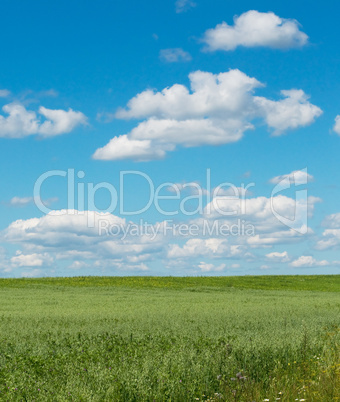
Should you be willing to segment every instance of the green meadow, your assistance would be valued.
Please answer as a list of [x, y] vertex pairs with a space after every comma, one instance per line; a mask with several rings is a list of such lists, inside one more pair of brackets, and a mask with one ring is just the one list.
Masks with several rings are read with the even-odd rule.
[[340, 276], [247, 276], [243, 277], [91, 277], [0, 280], [0, 401], [193, 401], [197, 400], [224, 401], [337, 401], [340, 397]]

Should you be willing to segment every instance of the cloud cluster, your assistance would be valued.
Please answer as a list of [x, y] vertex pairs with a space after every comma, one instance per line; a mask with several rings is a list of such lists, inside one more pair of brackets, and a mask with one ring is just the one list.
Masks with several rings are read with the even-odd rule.
[[301, 47], [307, 44], [308, 40], [308, 36], [304, 33], [300, 31], [298, 22], [294, 20], [281, 18], [272, 12], [263, 13], [255, 10], [250, 10], [237, 17], [234, 18], [234, 25], [230, 26], [225, 22], [218, 24], [215, 28], [207, 30], [204, 35], [202, 42], [206, 44], [205, 51], [214, 51], [219, 50], [230, 51], [235, 49], [239, 46], [250, 48], [255, 47], [267, 47], [271, 48], [284, 49]]
[[211, 263], [201, 262], [198, 265], [198, 267], [202, 273], [216, 272], [220, 272], [225, 270], [226, 268], [226, 264], [223, 263], [217, 266]]
[[3, 106], [2, 111], [9, 116], [0, 115], [0, 137], [9, 138], [21, 138], [32, 135], [38, 135], [45, 138], [67, 133], [71, 131], [79, 125], [85, 125], [87, 122], [87, 118], [83, 113], [69, 109], [68, 111], [62, 110], [56, 110], [48, 109], [42, 106], [39, 109], [38, 114], [34, 111], [29, 111], [20, 103], [14, 102]]
[[43, 266], [46, 262], [57, 261], [70, 261], [72, 268], [76, 268], [80, 264], [91, 261], [93, 267], [101, 268], [106, 266], [111, 268], [144, 270], [148, 267], [143, 262], [152, 258], [160, 249], [157, 239], [153, 242], [146, 236], [128, 236], [124, 239], [118, 235], [110, 235], [100, 229], [104, 221], [106, 227], [125, 227], [127, 224], [126, 220], [111, 214], [91, 211], [63, 210], [49, 212], [50, 213], [40, 218], [34, 218], [26, 220], [18, 220], [9, 225], [2, 235], [3, 242], [20, 245], [24, 250], [10, 260], [12, 267], [33, 266]]
[[314, 267], [327, 266], [331, 265], [328, 261], [324, 260], [320, 261], [316, 260], [314, 257], [310, 256], [300, 256], [300, 257], [292, 262], [291, 263], [290, 265], [293, 267], [297, 268], [306, 267]]
[[[182, 261], [192, 261], [197, 258], [218, 259], [251, 260], [255, 257], [249, 251], [255, 248], [270, 247], [274, 245], [296, 243], [304, 238], [297, 229], [306, 224], [300, 211], [310, 204], [308, 212], [312, 214], [317, 199], [312, 197], [308, 200], [296, 200], [280, 195], [273, 198], [259, 197], [238, 199], [229, 195], [215, 196], [205, 208], [203, 215], [179, 223], [198, 228], [197, 233], [181, 234], [178, 229], [171, 231], [165, 230], [168, 220], [154, 224], [155, 235], [151, 236], [135, 224], [113, 214], [90, 211], [64, 210], [52, 211], [43, 217], [14, 221], [0, 234], [3, 242], [21, 246], [22, 251], [8, 260], [11, 267], [40, 267], [67, 260], [73, 270], [90, 263], [93, 268], [105, 268], [147, 270], [148, 262], [159, 259]], [[289, 260], [288, 252], [274, 253], [267, 254], [267, 260], [274, 262], [284, 262]], [[230, 228], [234, 225], [240, 231], [225, 233], [225, 226]], [[244, 232], [241, 226], [245, 224], [252, 228], [251, 233]], [[281, 222], [281, 216], [289, 220], [289, 226]], [[136, 231], [131, 230], [134, 224]], [[107, 228], [115, 228], [111, 232]], [[292, 217], [297, 221], [290, 221]], [[274, 209], [279, 218], [274, 213]]]
[[282, 91], [284, 99], [276, 101], [253, 95], [256, 89], [263, 86], [260, 82], [238, 70], [231, 70], [225, 73], [213, 74], [208, 72], [196, 71], [189, 75], [190, 85], [190, 90], [183, 85], [176, 84], [159, 92], [147, 90], [137, 95], [129, 101], [126, 109], [119, 109], [114, 116], [121, 119], [145, 119], [127, 134], [113, 138], [106, 146], [98, 149], [94, 154], [94, 159], [111, 160], [131, 159], [135, 161], [145, 161], [164, 158], [167, 152], [175, 150], [177, 146], [188, 147], [194, 147], [204, 145], [219, 145], [239, 141], [247, 130], [253, 129], [253, 120], [262, 118], [273, 131], [276, 136], [282, 134], [287, 130], [309, 125], [322, 113], [320, 108], [310, 103], [303, 91], [299, 90]]
[[[306, 215], [312, 216], [315, 204], [320, 200], [314, 197], [304, 200], [297, 200], [280, 195], [272, 198], [260, 197], [243, 199], [227, 196], [216, 197], [205, 208], [204, 215], [189, 222], [190, 224], [198, 226], [205, 237], [199, 238], [189, 238], [183, 245], [170, 243], [167, 249], [167, 259], [192, 259], [196, 257], [202, 257], [213, 259], [229, 258], [236, 259], [254, 259], [249, 250], [259, 248], [270, 248], [276, 245], [293, 244], [306, 239], [313, 232], [307, 225]], [[266, 259], [271, 262], [289, 262], [290, 258], [287, 251], [281, 253], [275, 252], [266, 255]], [[276, 215], [272, 213], [274, 208]]]
[[226, 258], [239, 257], [242, 253], [242, 247], [237, 245], [230, 245], [226, 239], [217, 238], [199, 239], [191, 239], [186, 242], [182, 247], [177, 244], [170, 244], [168, 249], [167, 256], [169, 258], [175, 258], [175, 259], [200, 257], [219, 258]]
[[296, 200], [280, 194], [273, 197], [268, 197], [262, 196], [250, 198], [220, 197], [216, 197], [205, 207], [203, 217], [207, 219], [214, 220], [233, 221], [241, 218], [256, 227], [256, 233], [263, 234], [273, 234], [277, 231], [282, 232], [287, 232], [289, 237], [292, 228], [298, 232], [303, 232], [307, 217], [313, 215], [315, 204], [321, 201], [315, 197], [301, 198]]
[[316, 242], [316, 249], [321, 250], [325, 250], [330, 249], [339, 248], [340, 244], [340, 213], [337, 213], [326, 216], [321, 225], [326, 228], [322, 234], [322, 238]]

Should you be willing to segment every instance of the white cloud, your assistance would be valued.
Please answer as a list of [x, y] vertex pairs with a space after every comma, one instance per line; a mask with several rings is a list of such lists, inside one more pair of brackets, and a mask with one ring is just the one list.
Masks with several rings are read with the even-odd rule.
[[22, 138], [31, 135], [39, 135], [43, 137], [49, 137], [71, 132], [76, 126], [86, 124], [87, 120], [86, 116], [82, 113], [69, 109], [68, 111], [60, 110], [52, 110], [41, 106], [39, 109], [39, 115], [43, 117], [38, 117], [36, 112], [27, 110], [21, 103], [11, 103], [10, 104], [4, 105], [2, 109], [9, 116], [5, 117], [0, 114], [0, 137], [11, 138]]
[[168, 258], [189, 258], [198, 257], [221, 258], [221, 257], [228, 258], [236, 258], [243, 254], [243, 247], [236, 245], [230, 245], [226, 239], [215, 238], [201, 239], [194, 238], [187, 241], [182, 247], [177, 244], [170, 244], [167, 255]]
[[135, 266], [137, 270], [147, 270], [144, 261], [153, 259], [155, 254], [160, 253], [164, 246], [161, 239], [151, 241], [151, 237], [146, 236], [142, 233], [137, 235], [129, 234], [123, 238], [123, 232], [111, 234], [105, 228], [126, 229], [129, 222], [112, 214], [89, 211], [60, 210], [51, 212], [43, 217], [24, 220], [18, 220], [9, 225], [2, 233], [2, 240], [8, 243], [21, 245], [23, 249], [22, 253], [12, 257], [11, 264], [18, 267], [29, 266], [42, 266], [48, 262], [48, 255], [53, 256], [54, 260], [59, 261], [64, 260], [71, 261], [71, 268], [76, 268], [89, 261], [93, 261], [92, 267], [105, 268], [105, 267], [123, 269], [124, 264], [131, 269]]
[[[23, 207], [34, 203], [34, 198], [32, 197], [21, 197], [15, 196], [9, 201], [9, 205], [13, 207]], [[57, 197], [53, 197], [48, 199], [42, 200], [42, 203], [46, 206], [48, 206], [52, 204], [53, 203], [58, 201], [58, 199]]]
[[202, 272], [219, 272], [225, 270], [226, 266], [227, 265], [223, 263], [217, 266], [216, 266], [213, 264], [204, 262], [200, 262], [198, 265], [198, 267], [201, 271]]
[[26, 206], [27, 205], [33, 203], [33, 197], [18, 197], [16, 196], [12, 198], [9, 203], [10, 203], [11, 206], [20, 207]]
[[276, 227], [276, 231], [272, 233], [267, 233], [257, 234], [254, 236], [247, 238], [247, 243], [250, 247], [255, 248], [270, 248], [276, 245], [287, 244], [291, 244], [295, 243], [300, 240], [300, 241], [304, 240], [303, 235], [300, 234], [293, 229], [286, 228], [286, 231], [283, 226], [280, 229]]
[[21, 277], [26, 278], [30, 278], [43, 276], [43, 271], [40, 269], [36, 269], [38, 268], [27, 271], [22, 272]]
[[340, 115], [338, 115], [335, 120], [335, 124], [333, 128], [334, 131], [339, 135], [340, 135]]
[[317, 241], [315, 248], [319, 250], [325, 250], [334, 248], [338, 248], [340, 245], [340, 213], [337, 213], [326, 216], [321, 225], [326, 228], [322, 234], [322, 238]]
[[270, 127], [274, 128], [276, 136], [282, 133], [286, 130], [305, 126], [312, 123], [321, 112], [319, 108], [311, 104], [302, 91], [282, 91], [286, 99], [275, 101], [252, 95], [255, 89], [264, 86], [258, 81], [237, 70], [231, 70], [225, 73], [215, 74], [199, 71], [194, 72], [189, 75], [190, 83], [190, 90], [185, 86], [176, 84], [159, 92], [147, 90], [137, 95], [129, 101], [126, 109], [119, 109], [114, 117], [124, 119], [147, 119], [140, 123], [130, 133], [113, 138], [107, 145], [97, 150], [93, 157], [97, 159], [111, 160], [132, 159], [136, 161], [144, 161], [163, 158], [167, 152], [175, 150], [177, 146], [188, 147], [193, 147], [205, 145], [220, 145], [238, 141], [242, 138], [245, 131], [254, 128], [252, 121], [257, 118], [264, 118]]
[[285, 175], [283, 175], [277, 176], [271, 179], [269, 183], [278, 184], [284, 181], [289, 180], [295, 183], [295, 185], [299, 185], [306, 184], [309, 182], [314, 181], [314, 177], [312, 175], [308, 174], [306, 170], [297, 170]]
[[70, 264], [69, 269], [73, 269], [76, 270], [80, 269], [89, 268], [90, 266], [89, 264], [84, 261], [81, 261], [78, 260], [74, 261]]
[[160, 59], [164, 62], [170, 63], [181, 62], [187, 62], [192, 60], [192, 58], [190, 54], [182, 49], [183, 48], [171, 48], [169, 49], [162, 49], [160, 52]]
[[10, 95], [10, 91], [5, 89], [0, 89], [0, 98], [4, 97], [8, 97]]
[[262, 84], [254, 78], [249, 77], [245, 74], [238, 70], [231, 70], [224, 73], [216, 74], [200, 71], [196, 71], [189, 74], [191, 94], [188, 88], [183, 85], [177, 84], [164, 89], [160, 92], [155, 92], [151, 90], [147, 90], [137, 95], [129, 101], [127, 109], [119, 109], [116, 114], [116, 118], [142, 118], [149, 117], [174, 119], [181, 120], [203, 118], [208, 115], [221, 118], [225, 116], [233, 117], [235, 113], [239, 113], [241, 108], [249, 109], [248, 103], [251, 98], [251, 94], [255, 88], [262, 87]]
[[97, 149], [93, 156], [94, 159], [105, 160], [118, 160], [131, 159], [135, 161], [140, 161], [140, 162], [164, 158], [165, 154], [166, 153], [164, 149], [153, 147], [151, 140], [137, 140], [131, 139], [126, 135], [122, 135], [118, 137], [115, 137], [105, 146], [101, 148]]
[[317, 197], [302, 198], [297, 200], [280, 194], [273, 197], [268, 197], [262, 196], [251, 198], [221, 197], [216, 197], [204, 208], [204, 217], [211, 219], [233, 219], [242, 217], [242, 219], [251, 219], [253, 223], [257, 223], [257, 230], [269, 226], [272, 231], [274, 227], [274, 221], [277, 227], [282, 225], [277, 216], [289, 219], [297, 225], [303, 224], [303, 219], [306, 211], [308, 210], [308, 214], [312, 215], [316, 203], [320, 201]]
[[291, 263], [290, 265], [293, 267], [312, 267], [327, 266], [331, 264], [329, 262], [325, 260], [319, 261], [314, 258], [315, 257], [309, 256], [302, 256], [292, 262]]
[[[234, 197], [215, 197], [201, 216], [185, 222], [176, 222], [175, 231], [164, 230], [168, 221], [157, 223], [159, 232], [153, 237], [140, 230], [134, 233], [130, 232], [129, 226], [133, 223], [112, 214], [89, 211], [61, 210], [51, 212], [43, 217], [14, 221], [1, 234], [1, 240], [6, 244], [20, 245], [21, 253], [11, 257], [4, 257], [7, 262], [7, 268], [40, 267], [54, 263], [57, 267], [61, 265], [73, 269], [96, 269], [100, 272], [129, 269], [142, 272], [149, 269], [148, 263], [158, 259], [165, 259], [168, 265], [175, 261], [190, 269], [205, 261], [226, 259], [252, 261], [257, 258], [248, 251], [254, 248], [270, 247], [274, 245], [295, 243], [306, 238], [294, 229], [280, 222], [272, 213], [272, 205], [279, 214], [286, 217], [297, 216], [296, 227], [298, 228], [304, 223], [300, 220], [299, 209], [306, 206], [308, 200], [297, 200], [280, 195], [273, 199], [262, 197], [249, 198], [239, 200]], [[290, 260], [287, 252], [266, 254], [266, 260], [270, 262], [286, 262]], [[187, 227], [196, 226], [199, 230], [181, 233], [178, 227], [178, 223], [183, 223]], [[227, 215], [220, 214], [214, 203], [220, 203], [219, 208], [223, 211], [235, 211], [237, 214]], [[236, 227], [227, 233], [216, 227], [216, 223], [221, 226]], [[253, 228], [253, 232], [249, 234], [241, 228], [243, 223]], [[312, 198], [309, 213], [312, 214], [316, 199]], [[0, 269], [4, 272], [5, 264], [0, 265]], [[114, 227], [113, 233], [106, 230]], [[117, 227], [121, 229], [120, 235], [117, 232]], [[312, 231], [307, 228], [307, 236]], [[206, 222], [205, 231], [201, 230]], [[209, 270], [207, 265], [204, 269]], [[246, 205], [242, 206], [243, 201]]]
[[340, 229], [327, 229], [323, 232], [322, 237], [323, 238], [317, 241], [316, 245], [316, 249], [320, 250], [324, 250], [334, 248], [338, 248], [340, 245]]
[[283, 263], [291, 261], [287, 251], [285, 251], [281, 253], [277, 252], [273, 252], [268, 254], [266, 254], [266, 257], [269, 261]]
[[222, 50], [227, 51], [233, 50], [239, 46], [250, 47], [265, 47], [283, 49], [301, 47], [307, 44], [308, 40], [308, 36], [299, 30], [299, 25], [297, 21], [290, 19], [283, 19], [271, 12], [264, 13], [254, 10], [250, 10], [237, 17], [234, 18], [234, 26], [230, 26], [225, 21], [213, 28], [206, 31], [202, 40], [206, 45], [205, 50], [210, 51]]
[[195, 7], [196, 5], [196, 3], [194, 1], [190, 0], [176, 0], [175, 6], [176, 12], [177, 13], [181, 13], [187, 11], [191, 8]]
[[[241, 244], [245, 244], [253, 248], [264, 247], [271, 247], [277, 244], [288, 244], [303, 240], [313, 232], [307, 225], [307, 217], [312, 217], [315, 206], [320, 200], [315, 197], [302, 198], [297, 200], [280, 194], [274, 197], [265, 197], [263, 196], [251, 198], [216, 197], [205, 207], [203, 217], [196, 220], [200, 225], [204, 225], [205, 219], [210, 223], [210, 227], [214, 227], [219, 234], [223, 228], [229, 228], [231, 233], [237, 233], [237, 241]], [[244, 222], [244, 227], [239, 223]], [[230, 235], [230, 239], [234, 237]]]
[[332, 214], [325, 217], [322, 223], [322, 226], [325, 227], [333, 229], [340, 229], [340, 213], [334, 213], [336, 214]]
[[310, 125], [322, 114], [322, 110], [308, 101], [309, 97], [301, 90], [291, 89], [293, 90], [284, 90], [280, 92], [285, 98], [279, 101], [274, 101], [261, 97], [257, 97], [256, 100], [259, 106], [264, 112], [264, 118], [268, 126], [269, 127], [274, 129], [273, 135], [276, 136], [282, 135], [286, 130], [295, 129], [302, 126], [303, 127]]
[[61, 210], [55, 210], [40, 218], [33, 218], [26, 220], [18, 220], [10, 224], [4, 234], [7, 240], [16, 242], [27, 241], [46, 246], [62, 246], [68, 243], [80, 244], [88, 242], [91, 243], [93, 238], [99, 237], [99, 232], [101, 221], [105, 220], [111, 225], [124, 225], [126, 220], [107, 213], [98, 213], [91, 211]]
[[22, 254], [21, 252], [17, 252], [17, 255], [12, 257], [10, 261], [13, 267], [40, 267], [44, 265], [48, 265], [52, 263], [53, 261], [52, 257], [47, 253], [41, 254], [34, 253], [32, 254]]
[[71, 132], [73, 129], [79, 125], [84, 125], [87, 123], [87, 119], [85, 115], [78, 111], [74, 111], [70, 108], [68, 111], [60, 110], [54, 110], [48, 109], [44, 107], [39, 107], [39, 113], [47, 119], [39, 126], [39, 134], [45, 137], [55, 136], [57, 135]]

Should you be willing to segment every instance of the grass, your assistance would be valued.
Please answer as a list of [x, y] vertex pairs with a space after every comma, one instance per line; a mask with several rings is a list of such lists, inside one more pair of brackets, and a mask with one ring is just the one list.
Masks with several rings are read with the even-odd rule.
[[340, 275], [294, 275], [289, 276], [267, 276], [205, 277], [156, 277], [152, 276], [104, 277], [82, 276], [84, 277], [64, 277], [46, 278], [0, 279], [0, 288], [5, 287], [22, 287], [38, 285], [44, 285], [80, 287], [107, 287], [142, 288], [181, 289], [209, 287], [222, 289], [231, 287], [249, 289], [278, 290], [305, 290], [335, 292], [340, 292]]
[[209, 400], [246, 401], [280, 400], [337, 401], [340, 397], [339, 325], [340, 307], [340, 276], [278, 276], [274, 277], [223, 277], [219, 278], [99, 277], [29, 279], [0, 279], [0, 400], [55, 401], [160, 401], [167, 400], [178, 401]]

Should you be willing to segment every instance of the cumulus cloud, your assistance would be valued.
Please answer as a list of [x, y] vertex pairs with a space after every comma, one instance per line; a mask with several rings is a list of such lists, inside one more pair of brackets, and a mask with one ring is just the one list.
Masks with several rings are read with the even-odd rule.
[[[55, 261], [68, 260], [72, 262], [71, 267], [75, 268], [85, 262], [93, 261], [93, 266], [101, 267], [115, 267], [120, 269], [125, 263], [131, 270], [134, 265], [139, 270], [147, 270], [144, 260], [152, 260], [154, 255], [163, 250], [157, 238], [151, 242], [151, 238], [143, 234], [137, 235], [130, 233], [126, 236], [122, 236], [129, 222], [112, 214], [89, 211], [65, 210], [52, 211], [43, 217], [24, 220], [18, 220], [9, 225], [2, 233], [3, 241], [13, 244], [20, 244], [25, 251], [11, 258], [11, 264], [18, 267], [29, 266], [41, 266], [45, 264], [49, 255], [52, 255]], [[121, 229], [122, 233], [108, 231], [112, 229]], [[79, 262], [72, 265], [75, 260]]]
[[340, 115], [338, 115], [335, 120], [335, 124], [333, 128], [334, 131], [339, 135], [340, 135]]
[[308, 101], [309, 97], [301, 90], [292, 89], [294, 90], [282, 90], [281, 93], [285, 99], [278, 101], [274, 101], [261, 97], [257, 97], [256, 100], [259, 106], [264, 112], [264, 118], [268, 126], [274, 130], [272, 135], [277, 136], [282, 135], [286, 130], [295, 129], [302, 126], [307, 126], [313, 123], [317, 117], [318, 117], [322, 114], [322, 110]]
[[319, 250], [325, 250], [334, 248], [338, 248], [340, 245], [340, 213], [335, 213], [325, 217], [321, 225], [326, 228], [322, 234], [322, 238], [317, 241], [315, 248]]
[[22, 254], [20, 250], [15, 257], [14, 255], [10, 260], [11, 263], [13, 267], [41, 267], [44, 265], [49, 265], [53, 262], [53, 258], [47, 253], [40, 254], [36, 253], [30, 254]]
[[[246, 244], [252, 248], [269, 247], [280, 244], [288, 244], [303, 240], [314, 232], [307, 224], [307, 218], [312, 216], [314, 211], [315, 206], [320, 200], [315, 197], [302, 198], [297, 200], [280, 194], [274, 197], [264, 197], [264, 196], [249, 198], [223, 197], [215, 197], [205, 208], [202, 218], [197, 219], [198, 224], [205, 225], [205, 221], [210, 222], [210, 226], [216, 227], [217, 233], [222, 233], [228, 227], [231, 234], [236, 232], [238, 244]], [[243, 221], [244, 226], [240, 225]]]
[[218, 24], [215, 28], [207, 30], [204, 35], [202, 42], [206, 44], [205, 51], [214, 51], [219, 50], [230, 51], [240, 46], [251, 48], [254, 47], [266, 47], [280, 49], [297, 48], [306, 45], [308, 41], [308, 36], [304, 33], [300, 31], [298, 21], [291, 19], [287, 19], [281, 18], [272, 12], [263, 13], [255, 10], [251, 10], [234, 18], [234, 25], [230, 26], [225, 22]]
[[197, 239], [194, 238], [187, 241], [182, 247], [177, 244], [170, 244], [167, 255], [168, 258], [188, 258], [199, 257], [220, 258], [222, 257], [227, 258], [238, 257], [243, 254], [243, 248], [238, 245], [233, 245], [229, 244], [227, 240], [219, 238]]
[[198, 264], [198, 268], [202, 271], [201, 272], [207, 273], [205, 272], [220, 272], [225, 270], [226, 268], [226, 264], [223, 263], [217, 266], [211, 263], [201, 262]]
[[291, 261], [287, 251], [285, 251], [281, 253], [277, 252], [271, 252], [273, 253], [266, 254], [266, 259], [272, 262], [276, 262], [283, 263]]
[[299, 185], [306, 184], [309, 182], [314, 181], [314, 177], [312, 175], [308, 174], [306, 169], [302, 170], [297, 170], [292, 172], [288, 174], [277, 176], [270, 179], [270, 183], [274, 184], [278, 184], [283, 182], [284, 181], [288, 180], [295, 183], [295, 185]]
[[325, 227], [333, 229], [340, 229], [340, 213], [335, 213], [325, 217], [322, 223], [322, 226]]
[[91, 211], [63, 210], [55, 210], [40, 218], [33, 218], [26, 220], [18, 220], [11, 223], [4, 233], [5, 240], [15, 242], [30, 242], [47, 247], [54, 247], [73, 244], [84, 244], [93, 242], [93, 238], [101, 237], [99, 235], [101, 221], [104, 220], [110, 225], [124, 225], [126, 220], [110, 214], [104, 213], [98, 213]]
[[54, 110], [48, 109], [44, 107], [39, 107], [39, 113], [47, 119], [39, 126], [39, 134], [45, 137], [54, 136], [61, 134], [68, 133], [72, 130], [79, 125], [84, 125], [87, 123], [87, 119], [85, 115], [78, 111], [74, 111], [70, 108], [68, 111], [60, 110]]
[[190, 0], [177, 0], [175, 3], [175, 7], [176, 13], [182, 13], [187, 11], [192, 8], [196, 6], [196, 4], [194, 1]]
[[183, 48], [171, 48], [169, 49], [162, 49], [160, 52], [160, 59], [164, 62], [168, 63], [183, 62], [187, 62], [192, 60], [192, 58], [190, 54], [182, 49]]
[[296, 227], [304, 223], [305, 214], [312, 215], [316, 203], [320, 201], [317, 197], [302, 198], [297, 200], [280, 194], [273, 197], [268, 197], [262, 196], [250, 198], [223, 197], [216, 197], [204, 208], [204, 217], [211, 219], [233, 219], [237, 218], [250, 219], [253, 223], [257, 223], [257, 229], [266, 228], [268, 225], [272, 231], [277, 226], [283, 225], [279, 218], [285, 218], [291, 221], [291, 228], [295, 223]]
[[119, 109], [114, 116], [121, 119], [146, 119], [137, 125], [130, 133], [113, 138], [107, 145], [97, 150], [93, 157], [97, 159], [112, 160], [131, 159], [137, 161], [144, 161], [163, 158], [167, 152], [174, 151], [178, 146], [187, 147], [193, 147], [205, 145], [220, 145], [239, 141], [243, 136], [244, 132], [254, 128], [252, 121], [261, 118], [265, 120], [270, 128], [274, 129], [274, 135], [284, 134], [285, 130], [293, 129], [311, 124], [322, 112], [318, 107], [311, 104], [303, 91], [283, 91], [284, 99], [275, 101], [253, 95], [255, 89], [263, 86], [260, 82], [238, 70], [231, 70], [225, 73], [215, 74], [207, 72], [197, 71], [189, 74], [190, 90], [183, 85], [176, 84], [159, 92], [147, 90], [132, 98], [125, 109]]
[[166, 151], [160, 147], [153, 147], [152, 140], [140, 140], [130, 139], [128, 135], [122, 135], [118, 137], [115, 137], [105, 146], [101, 148], [97, 149], [93, 156], [94, 159], [105, 160], [119, 160], [130, 159], [141, 162], [152, 160], [160, 159], [164, 158]]
[[29, 111], [21, 103], [9, 103], [11, 104], [3, 105], [2, 111], [9, 116], [0, 115], [0, 137], [9, 138], [22, 138], [31, 135], [38, 135], [42, 137], [50, 137], [71, 132], [76, 126], [87, 124], [87, 118], [83, 113], [69, 109], [68, 111], [62, 110], [54, 110], [48, 109], [42, 106], [39, 109], [38, 114], [34, 111]]
[[340, 246], [340, 229], [326, 229], [322, 234], [322, 238], [316, 242], [316, 249], [320, 250], [324, 250], [328, 249], [337, 248]]
[[303, 267], [312, 267], [327, 266], [331, 264], [329, 262], [325, 260], [319, 261], [314, 258], [315, 257], [309, 256], [302, 256], [300, 257], [292, 262], [291, 262], [290, 266], [298, 268]]
[[119, 109], [116, 114], [116, 118], [143, 118], [147, 117], [175, 119], [180, 120], [202, 118], [207, 115], [211, 115], [222, 118], [227, 114], [230, 118], [244, 106], [249, 109], [248, 103], [252, 93], [255, 88], [262, 87], [262, 84], [254, 78], [249, 77], [245, 74], [238, 70], [231, 70], [224, 73], [216, 74], [200, 71], [196, 71], [189, 74], [190, 86], [191, 91], [183, 85], [177, 84], [164, 89], [160, 92], [156, 92], [152, 90], [147, 90], [139, 94], [128, 102], [128, 109]]
[[[311, 230], [307, 227], [302, 235], [300, 230], [306, 224], [300, 211], [310, 203], [308, 214], [312, 214], [316, 199], [298, 200], [280, 195], [273, 198], [262, 197], [244, 198], [225, 196], [216, 196], [205, 208], [203, 214], [188, 221], [176, 223], [173, 229], [169, 231], [167, 220], [153, 225], [156, 232], [151, 236], [137, 224], [112, 214], [89, 211], [63, 210], [52, 211], [43, 217], [14, 221], [1, 234], [1, 239], [4, 243], [20, 246], [21, 252], [11, 257], [4, 257], [8, 265], [0, 264], [0, 269], [35, 267], [41, 268], [53, 264], [67, 266], [71, 269], [98, 269], [101, 273], [111, 269], [124, 271], [126, 269], [143, 272], [149, 269], [148, 263], [158, 259], [165, 259], [168, 265], [173, 261], [179, 262], [190, 269], [205, 261], [226, 259], [252, 261], [257, 258], [249, 251], [255, 248], [270, 247], [275, 245], [295, 243], [306, 238], [303, 234], [309, 234]], [[287, 262], [291, 260], [286, 252], [274, 252], [266, 254], [266, 260], [270, 262]], [[289, 225], [282, 222], [273, 212], [273, 208], [281, 216], [287, 217]], [[182, 232], [178, 224], [193, 228], [193, 232]], [[243, 230], [244, 223], [246, 228], [250, 227], [251, 231]]]

